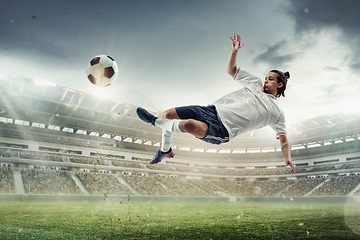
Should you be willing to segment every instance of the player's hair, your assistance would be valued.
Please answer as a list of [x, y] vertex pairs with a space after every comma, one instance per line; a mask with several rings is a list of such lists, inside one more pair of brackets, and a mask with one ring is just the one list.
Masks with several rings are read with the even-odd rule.
[[286, 72], [285, 73], [279, 70], [272, 70], [269, 72], [273, 72], [278, 74], [277, 81], [278, 83], [282, 82], [283, 84], [283, 86], [277, 90], [277, 97], [283, 96], [284, 97], [285, 97], [285, 93], [284, 93], [286, 89], [287, 82], [290, 77], [290, 73], [288, 71]]

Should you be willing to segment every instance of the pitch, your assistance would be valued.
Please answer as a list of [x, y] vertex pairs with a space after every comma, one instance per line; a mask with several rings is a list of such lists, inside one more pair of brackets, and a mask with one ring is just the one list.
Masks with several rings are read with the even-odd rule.
[[[319, 238], [326, 239], [359, 239], [360, 236], [353, 232], [346, 223], [344, 213], [345, 203], [242, 203], [169, 203], [133, 202], [129, 201], [121, 202], [115, 199], [101, 202], [0, 202], [0, 239], [27, 239], [31, 238], [40, 239], [315, 239]], [[351, 208], [359, 208], [360, 204], [353, 202]]]

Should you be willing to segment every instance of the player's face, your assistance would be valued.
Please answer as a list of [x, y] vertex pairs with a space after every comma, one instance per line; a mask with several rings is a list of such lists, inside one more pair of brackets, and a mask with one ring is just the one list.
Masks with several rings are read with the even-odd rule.
[[283, 84], [282, 83], [278, 83], [277, 80], [278, 74], [273, 72], [269, 72], [265, 78], [265, 80], [263, 88], [263, 92], [268, 93], [266, 94], [271, 94], [275, 96], [277, 96], [277, 89], [282, 87]]

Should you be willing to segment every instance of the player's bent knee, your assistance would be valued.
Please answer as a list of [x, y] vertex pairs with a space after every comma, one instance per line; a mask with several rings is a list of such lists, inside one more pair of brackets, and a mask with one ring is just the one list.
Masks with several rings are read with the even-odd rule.
[[183, 121], [183, 128], [185, 131], [186, 132], [190, 133], [196, 136], [196, 137], [203, 138], [207, 135], [208, 127], [204, 122], [197, 121], [192, 119], [188, 119], [190, 120]]
[[175, 108], [173, 108], [166, 110], [163, 114], [163, 119], [179, 119], [179, 116], [178, 116], [176, 111]]

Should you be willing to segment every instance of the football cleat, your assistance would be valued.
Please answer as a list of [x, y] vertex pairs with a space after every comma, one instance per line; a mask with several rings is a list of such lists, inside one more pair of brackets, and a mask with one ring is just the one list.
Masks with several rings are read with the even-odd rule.
[[153, 115], [144, 109], [145, 108], [138, 107], [136, 112], [137, 112], [138, 117], [145, 122], [149, 123], [154, 126], [155, 126], [155, 121], [157, 118], [157, 117]]
[[173, 158], [175, 154], [171, 148], [170, 148], [168, 152], [165, 153], [160, 150], [158, 150], [158, 151], [151, 161], [150, 160], [150, 164], [156, 164], [160, 162], [161, 162], [162, 159], [167, 158]]

